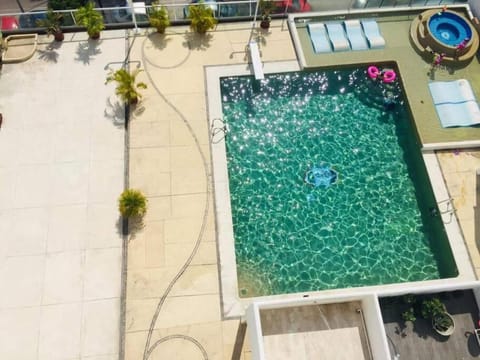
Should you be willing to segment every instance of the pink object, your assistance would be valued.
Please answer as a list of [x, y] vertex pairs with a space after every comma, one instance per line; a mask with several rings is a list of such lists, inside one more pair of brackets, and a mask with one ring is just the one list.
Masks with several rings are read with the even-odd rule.
[[396, 77], [396, 73], [392, 70], [386, 70], [382, 72], [383, 74], [383, 82], [386, 83], [390, 83], [394, 81], [395, 81]]
[[369, 66], [367, 70], [368, 76], [372, 79], [376, 79], [380, 74], [380, 73], [379, 69], [375, 66], [371, 65], [372, 66]]
[[440, 64], [445, 56], [445, 54], [444, 53], [436, 55], [434, 62], [434, 65], [440, 65]]

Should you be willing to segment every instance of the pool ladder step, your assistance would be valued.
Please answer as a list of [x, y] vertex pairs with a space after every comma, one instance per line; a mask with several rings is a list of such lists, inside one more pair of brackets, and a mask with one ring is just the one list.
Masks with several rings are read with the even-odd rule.
[[456, 210], [453, 203], [454, 198], [447, 198], [437, 203], [440, 213], [440, 215], [445, 215], [449, 215], [449, 219], [446, 221], [444, 217], [442, 216], [443, 222], [446, 224], [451, 222], [455, 214]]
[[210, 133], [211, 143], [216, 144], [223, 140], [228, 132], [228, 127], [226, 123], [220, 118], [214, 118], [211, 123], [210, 129]]

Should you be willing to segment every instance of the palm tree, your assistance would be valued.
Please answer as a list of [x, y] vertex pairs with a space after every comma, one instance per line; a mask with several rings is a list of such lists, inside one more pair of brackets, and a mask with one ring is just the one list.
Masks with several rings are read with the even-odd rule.
[[153, 5], [149, 12], [148, 16], [149, 22], [151, 26], [156, 28], [158, 33], [164, 34], [165, 30], [170, 24], [169, 16], [167, 9], [163, 6], [159, 6], [158, 0], [151, 4]]
[[94, 3], [90, 0], [86, 5], [78, 8], [75, 14], [75, 18], [77, 22], [86, 28], [88, 34], [91, 39], [98, 39], [100, 36], [100, 32], [105, 28], [103, 18], [100, 12], [94, 9]]
[[132, 189], [127, 189], [120, 195], [119, 202], [119, 210], [122, 216], [126, 218], [138, 217], [142, 217], [146, 213], [147, 207], [147, 200], [141, 191]]
[[202, 0], [199, 4], [189, 5], [189, 10], [188, 17], [191, 21], [190, 27], [194, 31], [200, 34], [205, 34], [207, 30], [215, 28], [218, 21], [214, 18], [213, 11], [210, 7], [205, 5]]
[[142, 70], [140, 69], [136, 69], [131, 73], [123, 68], [111, 73], [106, 79], [106, 84], [115, 81], [117, 84], [116, 90], [116, 94], [125, 102], [132, 105], [137, 103], [141, 95], [138, 91], [138, 89], [146, 89], [147, 87], [146, 83], [140, 82], [136, 83], [136, 78]]
[[56, 42], [57, 41], [64, 41], [64, 35], [60, 26], [62, 21], [63, 17], [61, 13], [54, 12], [51, 8], [49, 8], [44, 19], [37, 20], [36, 25], [40, 27], [45, 27], [47, 35], [53, 35]]

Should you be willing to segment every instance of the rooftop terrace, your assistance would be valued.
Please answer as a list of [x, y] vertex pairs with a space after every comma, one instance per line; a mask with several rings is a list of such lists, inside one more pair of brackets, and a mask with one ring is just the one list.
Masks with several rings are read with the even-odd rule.
[[[240, 319], [224, 319], [220, 293], [215, 216], [212, 209], [210, 146], [207, 120], [211, 110], [207, 107], [205, 84], [205, 66], [237, 64], [247, 70], [245, 50], [250, 34], [250, 23], [219, 24], [215, 32], [199, 38], [184, 27], [169, 28], [165, 37], [154, 33], [104, 32], [98, 43], [86, 41], [86, 34], [68, 34], [64, 43], [52, 47], [49, 39], [42, 36], [38, 52], [26, 63], [3, 66], [0, 88], [3, 100], [0, 107], [4, 120], [0, 134], [1, 206], [13, 194], [26, 202], [46, 200], [52, 195], [54, 201], [72, 201], [69, 213], [47, 206], [42, 217], [26, 216], [32, 212], [17, 207], [1, 208], [0, 223], [3, 233], [11, 233], [10, 239], [2, 235], [0, 276], [3, 296], [0, 302], [0, 358], [52, 359], [52, 349], [61, 358], [113, 360], [122, 357], [130, 360], [162, 358], [179, 359], [251, 359], [251, 347]], [[475, 169], [480, 166], [477, 150], [447, 151], [438, 155], [470, 252], [470, 257], [478, 270], [480, 259], [474, 237], [473, 203]], [[130, 114], [127, 145], [123, 144], [123, 124], [117, 122], [122, 111], [105, 101], [113, 91], [103, 85], [107, 64], [124, 60], [126, 42], [130, 47], [130, 61], [140, 61], [146, 71], [139, 76], [149, 87], [142, 102]], [[149, 208], [143, 225], [125, 241], [123, 307], [115, 302], [120, 293], [119, 259], [110, 254], [118, 254], [122, 243], [119, 237], [115, 200], [122, 185], [124, 169], [129, 186], [143, 190], [149, 198]], [[20, 129], [29, 145], [28, 152], [38, 160], [41, 154], [58, 156], [66, 161], [65, 168], [72, 168], [71, 159], [77, 155], [92, 171], [83, 182], [76, 171], [54, 172], [48, 179], [31, 164], [27, 167], [7, 164], [15, 155], [26, 157], [25, 148], [18, 146]], [[260, 33], [262, 61], [269, 63], [297, 59], [285, 22], [275, 20], [269, 32]], [[387, 42], [398, 47], [397, 56], [416, 63], [418, 56], [410, 51], [401, 36], [397, 39], [396, 32], [407, 28], [406, 21], [380, 25]], [[41, 236], [47, 228], [52, 247], [65, 247], [66, 257], [59, 261], [60, 253], [51, 254], [36, 242], [40, 238], [21, 231], [25, 223], [31, 224], [34, 219]], [[86, 212], [77, 212], [84, 204], [73, 203], [80, 190], [109, 202], [92, 204]], [[325, 64], [372, 61], [370, 53], [364, 52], [365, 59], [354, 53], [336, 55]], [[46, 260], [7, 268], [15, 258], [9, 251], [21, 251], [20, 257], [27, 262], [36, 256], [31, 253], [37, 249]], [[468, 77], [479, 95], [478, 60], [459, 74]], [[78, 253], [77, 261], [68, 261], [82, 238], [93, 248]], [[413, 73], [404, 78], [408, 93], [415, 94], [418, 84]], [[113, 157], [116, 167], [101, 166], [90, 156]], [[40, 120], [50, 122], [54, 113], [56, 121], [47, 130], [38, 128]], [[14, 212], [18, 222], [15, 233], [7, 226]], [[43, 151], [48, 144], [59, 144], [58, 153]], [[81, 124], [101, 133], [90, 137], [86, 129], [77, 130]], [[53, 192], [42, 192], [49, 181], [54, 181]], [[426, 87], [418, 92], [425, 101], [429, 96]], [[361, 323], [355, 322], [341, 326], [360, 328]], [[437, 72], [439, 78], [448, 78], [448, 71]], [[375, 58], [395, 59], [376, 52]], [[81, 294], [82, 300], [72, 298], [73, 294]], [[79, 223], [87, 215], [90, 223]], [[126, 148], [129, 160], [122, 157]], [[13, 171], [24, 171], [18, 177]], [[428, 80], [422, 75], [422, 85]], [[48, 285], [44, 292], [40, 284]]]

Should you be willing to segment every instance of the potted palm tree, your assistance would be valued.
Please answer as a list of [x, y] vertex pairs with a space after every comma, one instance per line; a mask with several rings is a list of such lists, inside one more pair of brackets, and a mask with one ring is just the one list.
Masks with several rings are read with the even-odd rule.
[[275, 5], [273, 1], [269, 0], [260, 0], [260, 2], [259, 6], [262, 16], [261, 14], [261, 18], [260, 27], [263, 29], [269, 29], [271, 21], [271, 14], [275, 7]]
[[189, 5], [188, 12], [188, 17], [191, 21], [190, 25], [191, 29], [199, 34], [204, 34], [210, 29], [214, 29], [218, 21], [214, 16], [213, 11], [210, 7], [205, 5], [202, 0], [199, 4]]
[[148, 15], [149, 22], [151, 26], [156, 28], [157, 32], [163, 34], [165, 30], [170, 24], [169, 16], [167, 10], [164, 6], [160, 6], [159, 1], [154, 1]]
[[432, 326], [436, 332], [443, 336], [449, 336], [454, 333], [455, 326], [453, 318], [447, 311], [444, 304], [437, 298], [426, 299], [422, 303], [422, 316], [426, 319], [430, 319], [432, 322]]
[[44, 19], [40, 19], [36, 21], [37, 26], [46, 28], [46, 33], [49, 35], [53, 35], [55, 41], [64, 41], [64, 35], [60, 25], [62, 21], [63, 17], [61, 13], [54, 12], [51, 8], [49, 8]]
[[120, 194], [119, 203], [119, 211], [121, 215], [125, 218], [141, 217], [146, 213], [147, 207], [147, 200], [141, 191], [133, 189], [127, 189]]
[[126, 69], [123, 68], [111, 73], [106, 79], [106, 84], [115, 81], [117, 84], [116, 90], [116, 94], [125, 102], [129, 104], [133, 105], [137, 104], [139, 99], [141, 95], [138, 91], [138, 89], [146, 89], [147, 85], [142, 82], [136, 82], [136, 78], [138, 74], [143, 70], [137, 69], [129, 73]]
[[78, 8], [75, 14], [75, 18], [77, 22], [86, 28], [88, 34], [91, 39], [98, 39], [100, 36], [100, 32], [105, 28], [103, 18], [100, 12], [94, 9], [94, 3], [90, 0], [86, 5]]

